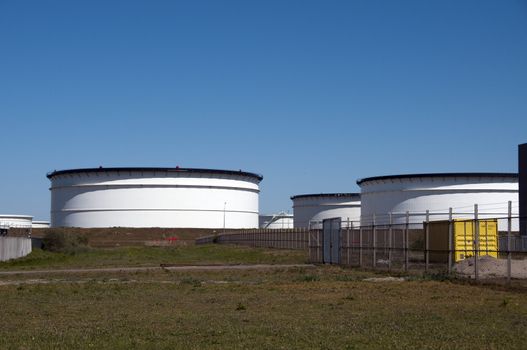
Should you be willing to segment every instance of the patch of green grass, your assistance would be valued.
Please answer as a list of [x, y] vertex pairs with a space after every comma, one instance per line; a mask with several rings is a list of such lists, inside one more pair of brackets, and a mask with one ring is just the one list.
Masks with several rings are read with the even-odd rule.
[[[523, 349], [525, 345], [523, 337], [527, 324], [527, 294], [501, 291], [469, 285], [448, 283], [430, 280], [370, 283], [360, 280], [365, 272], [322, 266], [311, 270], [247, 271], [153, 272], [97, 274], [71, 276], [69, 281], [49, 281], [45, 284], [34, 284], [33, 276], [23, 285], [0, 285], [3, 325], [0, 329], [0, 348], [31, 349], [73, 348], [78, 349], [127, 349], [131, 348], [164, 349], [429, 349], [445, 348], [466, 349]], [[309, 275], [320, 276], [315, 284], [309, 277], [302, 281], [294, 278]], [[344, 279], [336, 279], [339, 274], [350, 276]], [[58, 280], [65, 277], [53, 275]]]
[[93, 249], [69, 254], [65, 253], [44, 251], [37, 249], [24, 258], [0, 263], [0, 270], [15, 269], [78, 268], [114, 267], [137, 266], [158, 266], [162, 264], [188, 265], [193, 264], [203, 265], [210, 264], [281, 264], [306, 263], [306, 253], [302, 251], [285, 251], [224, 245], [191, 245], [193, 246], [159, 247], [151, 247], [147, 246], [135, 247], [105, 248]]
[[199, 287], [202, 285], [202, 281], [201, 280], [190, 276], [187, 276], [183, 278], [182, 277], [181, 282], [182, 284], [186, 284], [190, 285], [194, 287]]
[[307, 282], [320, 281], [320, 276], [313, 274], [302, 274], [304, 275], [296, 276], [295, 281], [302, 282]]
[[451, 281], [456, 280], [456, 276], [445, 271], [441, 271], [437, 272], [432, 272], [420, 274], [415, 274], [406, 276], [407, 279], [411, 280], [420, 281], [418, 280], [424, 281], [422, 280], [433, 281]]
[[242, 303], [240, 302], [236, 305], [238, 306], [234, 309], [237, 311], [242, 311], [246, 310], [246, 306]]

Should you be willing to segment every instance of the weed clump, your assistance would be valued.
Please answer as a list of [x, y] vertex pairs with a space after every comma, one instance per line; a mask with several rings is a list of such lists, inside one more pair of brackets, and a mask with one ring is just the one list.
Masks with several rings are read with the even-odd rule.
[[426, 272], [420, 275], [412, 275], [406, 276], [406, 279], [410, 281], [434, 281], [445, 282], [455, 280], [455, 276], [452, 274], [450, 274], [446, 271], [440, 271], [436, 272], [430, 272], [426, 273]]
[[191, 277], [185, 277], [181, 279], [180, 283], [183, 284], [191, 285], [193, 287], [201, 287], [202, 283], [202, 281], [198, 279]]
[[53, 230], [46, 233], [42, 240], [42, 249], [47, 251], [64, 253], [73, 255], [79, 253], [89, 250], [88, 244], [88, 240], [86, 235], [75, 233], [66, 233], [59, 231], [53, 231]]
[[309, 282], [318, 281], [320, 280], [320, 276], [312, 274], [305, 274], [297, 277], [295, 280], [299, 282]]

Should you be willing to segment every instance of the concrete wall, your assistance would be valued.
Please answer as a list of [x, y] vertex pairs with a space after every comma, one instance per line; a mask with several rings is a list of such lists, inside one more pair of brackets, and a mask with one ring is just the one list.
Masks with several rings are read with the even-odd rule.
[[0, 237], [0, 261], [5, 261], [22, 257], [27, 255], [32, 252], [31, 240], [30, 238], [20, 237]]

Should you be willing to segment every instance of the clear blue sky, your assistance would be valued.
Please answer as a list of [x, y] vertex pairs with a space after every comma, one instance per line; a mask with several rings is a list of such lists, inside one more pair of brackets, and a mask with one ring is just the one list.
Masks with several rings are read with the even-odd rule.
[[245, 170], [264, 174], [260, 199], [261, 213], [291, 209], [290, 194], [357, 191], [356, 178], [397, 173], [478, 171], [517, 172], [517, 144], [527, 142], [527, 1], [514, 0], [360, 1], [214, 1], [0, 1], [0, 139], [2, 166], [0, 174], [0, 214], [32, 214], [38, 219], [48, 219], [50, 199], [46, 172], [56, 169], [104, 166], [178, 166]]

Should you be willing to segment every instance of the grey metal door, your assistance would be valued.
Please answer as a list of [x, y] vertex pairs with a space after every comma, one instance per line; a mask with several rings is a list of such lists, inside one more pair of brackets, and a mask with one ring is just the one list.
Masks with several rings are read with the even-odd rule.
[[341, 218], [333, 218], [329, 219], [323, 220], [323, 249], [324, 253], [323, 260], [324, 263], [338, 264], [340, 261], [340, 240]]
[[332, 220], [331, 231], [331, 263], [335, 264], [339, 264], [340, 262], [340, 244], [341, 222], [341, 218], [337, 218]]
[[331, 220], [323, 220], [323, 263], [331, 263]]

